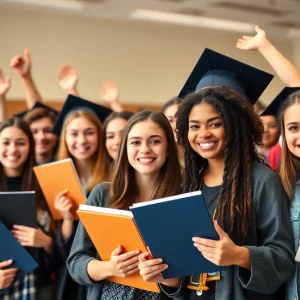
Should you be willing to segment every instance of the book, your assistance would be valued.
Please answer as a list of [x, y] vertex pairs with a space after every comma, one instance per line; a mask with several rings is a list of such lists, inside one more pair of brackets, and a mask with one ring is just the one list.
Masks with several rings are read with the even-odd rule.
[[35, 197], [35, 192], [31, 191], [25, 191], [23, 192], [0, 192], [0, 220], [4, 223], [6, 227], [10, 230], [12, 229], [13, 225], [22, 225], [36, 228], [37, 224], [36, 208]]
[[130, 209], [133, 214], [135, 222], [143, 239], [145, 244], [150, 248], [151, 253], [154, 258], [162, 258], [164, 263], [168, 264], [168, 268], [161, 273], [165, 279], [219, 271], [226, 269], [226, 267], [217, 266], [206, 259], [203, 256], [193, 245], [192, 237], [200, 237], [209, 239], [218, 240], [219, 238], [214, 228], [212, 220], [200, 191], [188, 193], [151, 201], [134, 204]]
[[[80, 205], [77, 212], [99, 255], [104, 262], [110, 260], [111, 253], [120, 245], [123, 249], [123, 253], [135, 250], [139, 250], [142, 252], [146, 252], [147, 250], [133, 219], [132, 213], [128, 211], [85, 205]], [[145, 282], [139, 273], [139, 272], [136, 273], [124, 278], [118, 277], [112, 277], [107, 279], [107, 280], [129, 286], [154, 292], [160, 292], [157, 284], [149, 282]]]
[[[4, 224], [4, 223], [0, 221], [0, 238], [1, 242], [0, 253], [0, 262], [6, 261], [12, 259], [13, 261], [9, 268], [18, 268], [19, 270], [16, 275], [14, 281], [21, 279], [25, 275], [31, 272], [38, 267], [37, 263], [31, 256], [24, 247], [20, 245], [20, 244], [11, 233]], [[0, 295], [2, 295], [8, 288], [6, 289], [0, 289]]]
[[45, 198], [52, 216], [56, 220], [60, 220], [63, 218], [58, 210], [54, 208], [55, 199], [58, 193], [64, 190], [68, 190], [66, 196], [72, 200], [76, 204], [72, 212], [75, 219], [78, 219], [76, 212], [80, 204], [86, 204], [86, 197], [81, 185], [74, 165], [72, 159], [69, 158], [62, 160], [37, 166], [36, 165], [33, 169]]

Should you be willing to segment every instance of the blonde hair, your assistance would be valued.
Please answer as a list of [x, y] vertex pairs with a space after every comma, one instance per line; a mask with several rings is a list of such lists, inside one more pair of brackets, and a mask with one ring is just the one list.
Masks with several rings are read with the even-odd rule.
[[70, 113], [64, 121], [60, 137], [60, 141], [57, 156], [58, 160], [69, 158], [72, 158], [72, 156], [68, 150], [65, 137], [66, 137], [66, 129], [69, 124], [76, 118], [84, 117], [96, 126], [97, 130], [98, 138], [98, 145], [96, 153], [94, 155], [92, 181], [88, 187], [88, 191], [90, 191], [98, 184], [104, 180], [105, 173], [103, 160], [104, 156], [104, 146], [102, 136], [103, 132], [101, 123], [96, 116], [92, 113], [88, 111], [82, 110], [78, 110]]

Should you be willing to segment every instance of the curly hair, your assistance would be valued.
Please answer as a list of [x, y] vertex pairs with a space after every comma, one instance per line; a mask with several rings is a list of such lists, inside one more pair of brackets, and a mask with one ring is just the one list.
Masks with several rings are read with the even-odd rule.
[[[184, 192], [199, 190], [200, 183], [203, 180], [208, 161], [195, 152], [190, 145], [188, 138], [189, 124], [189, 116], [193, 106], [203, 103], [211, 104], [219, 114], [224, 124], [225, 143], [224, 158], [224, 170], [223, 181], [217, 203], [216, 212], [216, 218], [221, 226], [228, 232], [232, 240], [236, 243], [242, 245], [247, 237], [248, 228], [251, 218], [251, 200], [252, 196], [251, 187], [251, 166], [253, 161], [263, 162], [255, 150], [255, 145], [261, 146], [264, 129], [259, 117], [253, 112], [253, 108], [250, 103], [237, 93], [226, 87], [209, 87], [188, 95], [184, 100], [177, 113], [178, 120], [176, 130], [179, 143], [182, 144], [185, 150], [185, 171], [183, 185]], [[226, 220], [227, 216], [229, 216], [229, 222]]]

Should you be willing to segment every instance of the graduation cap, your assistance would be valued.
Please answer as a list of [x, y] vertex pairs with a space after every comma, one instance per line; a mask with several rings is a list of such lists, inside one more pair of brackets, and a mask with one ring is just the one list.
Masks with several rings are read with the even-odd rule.
[[199, 59], [197, 63], [178, 96], [180, 98], [184, 98], [189, 93], [194, 92], [204, 87], [213, 86], [225, 86], [237, 92], [253, 104], [258, 100], [260, 96], [271, 81], [273, 79], [274, 75], [268, 73], [244, 63], [207, 48], [206, 48]]
[[285, 87], [274, 99], [265, 109], [261, 114], [260, 116], [274, 115], [275, 116], [278, 118], [279, 118], [282, 106], [286, 99], [293, 93], [300, 89], [300, 87]]
[[70, 94], [67, 98], [62, 109], [57, 118], [52, 131], [55, 134], [59, 135], [63, 126], [64, 121], [69, 114], [77, 110], [85, 110], [90, 112], [97, 116], [97, 117], [102, 123], [112, 112], [112, 110], [103, 106], [97, 104], [83, 99], [76, 96]]
[[37, 108], [43, 108], [54, 113], [56, 115], [58, 115], [59, 112], [51, 107], [44, 104], [40, 102], [36, 102], [34, 106], [31, 109], [27, 110], [24, 111], [13, 115], [13, 117], [17, 117], [22, 118], [29, 112]]

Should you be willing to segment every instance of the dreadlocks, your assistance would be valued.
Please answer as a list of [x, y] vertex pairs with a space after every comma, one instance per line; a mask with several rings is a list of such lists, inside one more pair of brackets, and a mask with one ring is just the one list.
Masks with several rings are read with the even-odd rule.
[[[204, 103], [211, 104], [219, 114], [224, 124], [225, 139], [224, 162], [225, 165], [224, 170], [223, 181], [220, 194], [218, 198], [216, 210], [216, 218], [221, 226], [226, 230], [233, 241], [237, 244], [242, 245], [245, 241], [251, 219], [251, 165], [253, 161], [263, 162], [256, 152], [255, 145], [262, 146], [262, 137], [264, 129], [259, 117], [254, 114], [253, 109], [250, 103], [244, 99], [237, 93], [226, 87], [209, 87], [187, 96], [177, 112], [178, 117], [176, 130], [179, 143], [182, 144], [185, 150], [185, 157], [184, 192], [188, 192], [198, 190], [200, 182], [203, 180], [205, 170], [208, 164], [206, 160], [193, 150], [188, 141], [189, 119], [189, 115], [193, 107], [198, 104]], [[229, 223], [224, 220], [229, 215]]]

